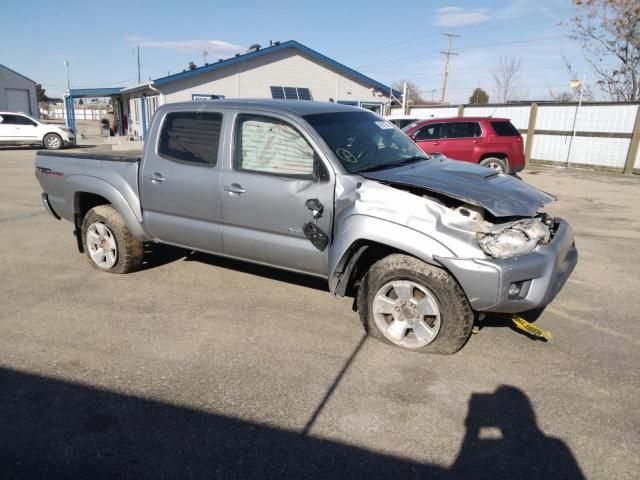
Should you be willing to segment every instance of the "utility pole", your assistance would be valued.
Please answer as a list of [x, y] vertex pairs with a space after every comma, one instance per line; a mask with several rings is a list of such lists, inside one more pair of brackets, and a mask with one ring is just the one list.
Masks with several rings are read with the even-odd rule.
[[141, 47], [137, 46], [137, 66], [138, 80], [138, 84], [142, 83], [141, 82], [141, 73], [140, 54], [140, 48]]
[[443, 82], [441, 98], [440, 103], [444, 105], [448, 77], [449, 71], [449, 63], [451, 55], [459, 55], [451, 51], [453, 38], [460, 38], [460, 36], [452, 33], [448, 33], [446, 34], [442, 34], [448, 37], [448, 47], [446, 52], [442, 51], [440, 53], [444, 54], [446, 57], [443, 75]]
[[406, 115], [407, 113], [408, 97], [407, 99], [408, 93], [407, 82], [405, 81], [403, 85], [402, 104], [402, 111], [403, 115]]
[[67, 91], [71, 90], [70, 89], [70, 78], [69, 67], [69, 63], [68, 59], [64, 61], [65, 69], [66, 69], [67, 83]]

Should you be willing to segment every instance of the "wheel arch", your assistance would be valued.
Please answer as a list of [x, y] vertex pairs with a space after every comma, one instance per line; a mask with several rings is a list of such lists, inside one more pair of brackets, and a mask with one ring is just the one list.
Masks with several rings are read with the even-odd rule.
[[329, 256], [329, 290], [337, 296], [347, 295], [372, 264], [384, 257], [393, 253], [399, 253], [415, 257], [429, 264], [440, 267], [440, 263], [434, 260], [434, 256], [450, 256], [454, 255], [446, 246], [431, 237], [406, 226], [376, 218], [359, 215], [353, 215], [343, 222], [337, 231], [342, 232], [339, 239], [332, 245]]
[[66, 203], [73, 206], [73, 221], [75, 226], [74, 233], [76, 237], [79, 250], [83, 251], [80, 233], [84, 217], [89, 210], [95, 206], [111, 204], [121, 216], [127, 227], [135, 238], [142, 241], [149, 240], [148, 236], [144, 230], [139, 219], [124, 197], [115, 187], [103, 180], [93, 177], [74, 175], [66, 179], [69, 183], [69, 194], [72, 198], [67, 199]]

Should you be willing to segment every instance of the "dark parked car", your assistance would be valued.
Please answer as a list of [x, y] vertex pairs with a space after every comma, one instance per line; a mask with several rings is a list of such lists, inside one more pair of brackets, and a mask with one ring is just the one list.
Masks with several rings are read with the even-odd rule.
[[410, 136], [425, 153], [432, 154], [441, 154], [452, 159], [465, 161], [492, 168], [507, 173], [515, 173], [524, 169], [525, 163], [524, 156], [523, 141], [519, 132], [508, 119], [502, 118], [480, 117], [458, 117], [450, 118], [429, 119], [413, 123], [404, 128], [405, 133]]

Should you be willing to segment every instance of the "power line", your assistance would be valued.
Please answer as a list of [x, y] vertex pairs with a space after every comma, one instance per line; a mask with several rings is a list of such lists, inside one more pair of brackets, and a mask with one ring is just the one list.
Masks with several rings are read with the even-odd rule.
[[[472, 29], [474, 34], [486, 31], [495, 31], [495, 24], [498, 23], [509, 22], [510, 25], [516, 24], [521, 21], [525, 21], [530, 18], [537, 17], [546, 17], [542, 20], [533, 22], [527, 22], [527, 26], [530, 27], [539, 24], [549, 24], [548, 14], [542, 13], [530, 14], [532, 15], [519, 16], [516, 18], [509, 18], [493, 19], [490, 23], [492, 24], [486, 28], [466, 27]], [[407, 43], [411, 43], [417, 40], [438, 36], [440, 33], [429, 33], [429, 34], [412, 37], [399, 41], [383, 44], [362, 50], [346, 52], [346, 56], [376, 51]]]
[[453, 38], [460, 38], [460, 36], [452, 33], [448, 33], [446, 34], [442, 34], [448, 37], [448, 45], [446, 53], [441, 51], [446, 57], [443, 75], [443, 83], [440, 103], [444, 105], [448, 77], [449, 71], [449, 63], [451, 55], [459, 55], [451, 51]]
[[[460, 51], [462, 53], [470, 51], [477, 48], [498, 46], [507, 45], [513, 45], [531, 43], [535, 43], [558, 38], [561, 37], [566, 37], [563, 35], [554, 35], [529, 39], [518, 41], [508, 41], [495, 43], [481, 44], [475, 44], [471, 47]], [[413, 59], [423, 59], [431, 57], [435, 55], [435, 53], [429, 53], [431, 54], [419, 55], [414, 55], [399, 57], [390, 60], [362, 66], [354, 67], [360, 70], [366, 70], [371, 67], [377, 67], [375, 66], [395, 63], [401, 61]]]

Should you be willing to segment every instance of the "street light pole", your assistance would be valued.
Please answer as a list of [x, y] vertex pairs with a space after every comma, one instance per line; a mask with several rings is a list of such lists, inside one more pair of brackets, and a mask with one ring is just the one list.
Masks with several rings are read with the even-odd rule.
[[70, 89], [70, 78], [69, 67], [69, 63], [68, 59], [64, 61], [65, 69], [66, 69], [67, 85], [67, 91], [71, 90]]
[[583, 80], [571, 80], [569, 85], [573, 88], [580, 87], [579, 96], [579, 100], [574, 113], [573, 123], [572, 130], [572, 134], [568, 148], [565, 167], [568, 168], [570, 160], [570, 156], [573, 140], [575, 139], [576, 131], [576, 125], [577, 115], [582, 102], [584, 86], [585, 77], [583, 74]]

